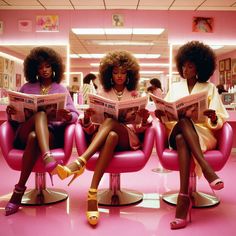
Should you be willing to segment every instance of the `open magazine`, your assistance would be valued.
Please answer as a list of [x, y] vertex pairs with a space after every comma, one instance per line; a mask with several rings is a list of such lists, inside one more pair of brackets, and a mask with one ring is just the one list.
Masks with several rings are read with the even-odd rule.
[[58, 93], [45, 95], [41, 95], [27, 94], [19, 92], [9, 90], [8, 92], [7, 90], [9, 101], [9, 105], [13, 105], [16, 110], [16, 114], [11, 116], [11, 119], [19, 122], [23, 122], [33, 115], [35, 112], [40, 111], [42, 110], [46, 112], [50, 121], [55, 121], [60, 119], [57, 112], [59, 109], [63, 109], [65, 107], [66, 97], [67, 99], [66, 93]]
[[139, 124], [141, 121], [141, 117], [137, 115], [137, 111], [141, 109], [145, 109], [146, 106], [148, 101], [148, 96], [135, 98], [131, 100], [117, 101], [111, 100], [98, 95], [93, 94], [89, 94], [88, 96], [89, 102], [89, 107], [93, 109], [95, 113], [91, 118], [93, 123], [101, 124], [104, 120], [105, 118], [110, 117], [115, 119], [121, 122], [126, 124], [130, 123], [134, 123]]
[[159, 110], [163, 111], [165, 115], [161, 117], [162, 122], [173, 121], [174, 121], [178, 120], [180, 116], [189, 113], [192, 120], [199, 123], [204, 122], [206, 118], [207, 117], [203, 115], [203, 113], [207, 108], [207, 91], [198, 93], [186, 96], [173, 102], [168, 102], [163, 99], [156, 96], [150, 93], [149, 95], [153, 100], [157, 110]]

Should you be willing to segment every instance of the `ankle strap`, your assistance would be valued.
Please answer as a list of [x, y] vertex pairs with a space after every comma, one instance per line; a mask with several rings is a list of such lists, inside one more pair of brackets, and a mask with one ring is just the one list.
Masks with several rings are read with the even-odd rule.
[[82, 161], [84, 165], [87, 163], [86, 159], [82, 157], [79, 157], [75, 160], [78, 161]]
[[90, 187], [89, 192], [93, 193], [97, 193], [97, 189], [93, 188], [91, 188]]
[[26, 186], [24, 186], [22, 187], [17, 184], [15, 186], [14, 192], [20, 194], [24, 193], [26, 189]]
[[49, 151], [45, 152], [42, 156], [43, 161], [44, 161], [49, 158], [50, 158], [52, 154], [50, 153], [52, 152]]

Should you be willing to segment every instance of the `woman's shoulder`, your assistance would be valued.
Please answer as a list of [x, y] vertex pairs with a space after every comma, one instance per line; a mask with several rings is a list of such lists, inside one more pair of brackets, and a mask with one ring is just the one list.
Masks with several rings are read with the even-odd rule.
[[59, 83], [54, 82], [53, 84], [52, 82], [52, 86], [53, 92], [63, 92], [63, 93], [68, 91], [68, 89], [63, 85]]
[[23, 84], [19, 91], [25, 93], [31, 93], [33, 94], [38, 92], [39, 88], [39, 84], [38, 82], [36, 83], [25, 82], [27, 83]]

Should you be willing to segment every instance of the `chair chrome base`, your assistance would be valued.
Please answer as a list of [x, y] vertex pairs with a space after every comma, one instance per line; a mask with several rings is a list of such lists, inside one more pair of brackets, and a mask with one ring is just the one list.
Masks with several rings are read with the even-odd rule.
[[143, 195], [142, 193], [131, 190], [123, 189], [116, 191], [116, 193], [109, 189], [103, 189], [98, 191], [98, 203], [99, 205], [108, 206], [122, 206], [136, 204], [142, 201], [143, 199]]
[[68, 197], [68, 196], [67, 192], [61, 189], [53, 189], [45, 188], [47, 189], [40, 190], [34, 189], [26, 191], [22, 198], [21, 204], [24, 205], [43, 205], [55, 203], [63, 201], [67, 199]]
[[[195, 208], [199, 208], [210, 207], [218, 205], [220, 202], [220, 201], [217, 197], [206, 193], [200, 192], [192, 192], [193, 206]], [[172, 191], [165, 193], [162, 195], [162, 199], [166, 202], [173, 205], [176, 205], [177, 203], [178, 192], [175, 192]]]

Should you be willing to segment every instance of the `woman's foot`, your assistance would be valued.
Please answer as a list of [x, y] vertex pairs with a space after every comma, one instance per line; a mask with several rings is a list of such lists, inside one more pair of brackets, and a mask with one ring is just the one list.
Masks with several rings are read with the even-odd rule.
[[26, 189], [26, 187], [24, 186], [22, 187], [18, 185], [15, 185], [15, 188], [10, 200], [7, 204], [5, 208], [5, 215], [7, 216], [13, 214], [17, 212], [20, 206], [22, 197], [23, 197], [24, 193]]
[[78, 157], [75, 161], [66, 166], [58, 165], [56, 169], [58, 175], [61, 180], [62, 178], [62, 180], [70, 176], [70, 175], [74, 175], [72, 179], [71, 180], [68, 185], [69, 185], [79, 176], [83, 173], [85, 169], [86, 161], [83, 157]]
[[53, 154], [49, 151], [47, 152], [45, 152], [42, 157], [43, 161], [45, 165], [46, 171], [49, 173], [53, 172], [53, 171], [59, 163], [56, 161], [52, 155]]
[[210, 186], [213, 190], [219, 190], [224, 188], [224, 184], [223, 180], [220, 179], [212, 169], [210, 169], [206, 171], [203, 171], [203, 173]]
[[87, 204], [88, 204], [87, 208], [87, 212], [86, 213], [87, 219], [90, 225], [94, 226], [97, 225], [99, 219], [99, 215], [97, 199], [97, 189], [90, 188], [88, 194]]
[[177, 203], [175, 219], [170, 224], [171, 229], [177, 229], [186, 227], [187, 223], [188, 225], [188, 219], [187, 221], [188, 214], [189, 216], [189, 221], [191, 221], [191, 214], [192, 204], [190, 196], [187, 194], [179, 193]]

